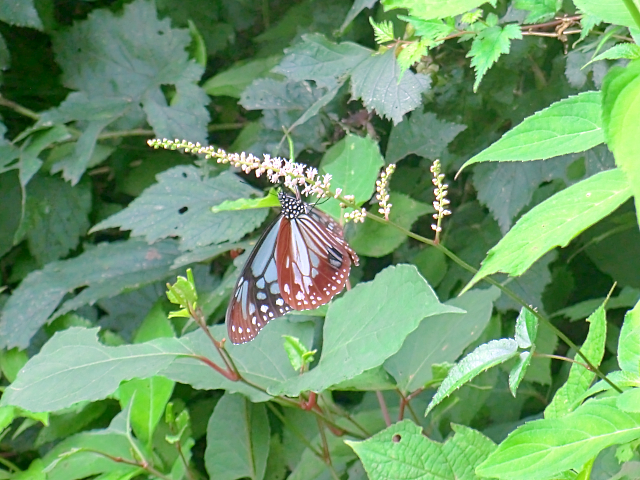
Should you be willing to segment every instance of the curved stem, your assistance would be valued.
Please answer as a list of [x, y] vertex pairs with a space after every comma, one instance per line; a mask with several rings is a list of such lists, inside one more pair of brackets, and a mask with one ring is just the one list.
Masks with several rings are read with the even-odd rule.
[[[552, 322], [529, 305], [513, 291], [491, 277], [484, 277], [482, 280], [500, 289], [506, 295], [520, 305], [528, 310], [542, 322], [547, 326], [566, 344], [571, 348], [575, 350], [593, 372], [601, 379], [607, 383], [618, 392], [622, 394], [622, 390], [617, 385], [604, 375], [600, 369], [594, 365], [584, 354], [581, 350], [571, 339], [555, 326]], [[388, 221], [367, 211], [366, 217], [379, 223], [390, 225], [409, 237], [426, 244], [433, 246], [439, 250], [461, 267], [474, 274], [479, 271], [467, 263], [445, 247], [423, 236], [416, 234], [405, 228], [391, 221]]]
[[19, 104], [0, 95], [0, 105], [11, 109], [17, 113], [24, 116], [36, 121], [41, 117], [35, 112], [27, 108], [20, 105]]
[[547, 358], [561, 360], [567, 362], [576, 364], [581, 366], [590, 371], [591, 371], [591, 368], [587, 365], [583, 363], [570, 358], [552, 354], [546, 354], [534, 352], [532, 356], [542, 358]]

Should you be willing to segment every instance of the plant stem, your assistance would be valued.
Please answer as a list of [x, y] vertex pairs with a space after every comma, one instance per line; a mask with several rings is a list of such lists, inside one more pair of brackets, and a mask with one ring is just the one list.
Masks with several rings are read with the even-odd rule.
[[172, 478], [160, 472], [153, 467], [147, 463], [142, 463], [132, 460], [130, 460], [120, 457], [113, 456], [97, 450], [83, 448], [78, 451], [88, 452], [96, 454], [104, 457], [109, 459], [114, 462], [121, 463], [138, 467], [157, 477], [162, 480], [173, 480]]
[[570, 358], [552, 354], [546, 354], [535, 352], [534, 352], [533, 356], [536, 357], [543, 358], [547, 358], [561, 360], [567, 362], [576, 364], [581, 366], [590, 371], [592, 371], [590, 367], [587, 365], [583, 363]]
[[376, 390], [376, 394], [381, 410], [386, 426], [388, 427], [392, 424], [388, 409], [382, 392], [380, 390]]
[[334, 480], [341, 480], [334, 468], [332, 462], [329, 448], [323, 423], [318, 417], [317, 422], [322, 444], [323, 452], [323, 457], [324, 461], [328, 468]]
[[[621, 394], [622, 390], [618, 386], [603, 374], [601, 370], [594, 365], [592, 363], [569, 337], [560, 330], [548, 319], [530, 306], [513, 291], [490, 277], [484, 277], [482, 280], [500, 289], [503, 293], [523, 307], [530, 311], [541, 322], [548, 326], [559, 338], [579, 355], [596, 375], [607, 383]], [[467, 263], [445, 247], [423, 236], [416, 234], [405, 228], [391, 221], [387, 221], [383, 218], [368, 212], [367, 211], [366, 217], [379, 223], [390, 225], [409, 237], [421, 242], [432, 246], [438, 249], [458, 265], [468, 271], [474, 274], [479, 271]]]
[[6, 98], [0, 95], [0, 106], [4, 106], [13, 110], [17, 113], [32, 119], [36, 121], [41, 117], [35, 112], [27, 108], [22, 106], [17, 103]]

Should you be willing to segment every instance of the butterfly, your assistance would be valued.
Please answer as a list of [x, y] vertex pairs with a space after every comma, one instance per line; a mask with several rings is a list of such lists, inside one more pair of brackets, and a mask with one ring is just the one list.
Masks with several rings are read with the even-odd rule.
[[281, 190], [277, 196], [281, 204], [281, 213], [265, 230], [245, 264], [233, 291], [226, 315], [228, 335], [233, 344], [250, 342], [270, 320], [284, 315], [292, 310], [314, 309], [327, 303], [345, 287], [352, 263], [358, 266], [358, 258], [354, 250], [344, 241], [342, 227], [329, 216], [303, 201], [298, 195], [294, 196]]

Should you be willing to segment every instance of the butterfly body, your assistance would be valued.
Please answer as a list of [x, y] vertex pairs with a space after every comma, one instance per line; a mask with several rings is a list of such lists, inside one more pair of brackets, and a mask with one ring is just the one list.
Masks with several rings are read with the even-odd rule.
[[229, 339], [235, 344], [244, 343], [253, 339], [269, 320], [286, 314], [293, 309], [298, 310], [314, 309], [327, 303], [344, 288], [349, 275], [351, 263], [358, 264], [358, 257], [344, 240], [342, 228], [332, 218], [296, 197], [281, 191], [278, 196], [282, 206], [281, 213], [265, 231], [248, 258], [233, 292], [226, 316]]

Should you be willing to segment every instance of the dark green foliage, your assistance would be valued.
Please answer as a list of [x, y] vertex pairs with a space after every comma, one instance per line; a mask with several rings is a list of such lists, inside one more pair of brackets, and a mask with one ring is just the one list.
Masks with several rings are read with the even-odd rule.
[[[640, 14], [635, 3], [617, 0], [449, 0], [298, 0], [294, 2], [243, 0], [0, 1], [0, 447], [0, 480], [229, 480], [572, 479], [640, 478], [640, 101]], [[277, 188], [286, 188], [272, 163], [256, 173], [255, 166], [277, 156], [303, 163], [308, 189], [329, 182], [325, 197], [305, 199], [342, 223], [346, 240], [359, 256], [347, 289], [322, 307], [272, 320], [250, 343], [235, 345], [226, 340], [225, 311], [242, 267], [278, 205]]]

